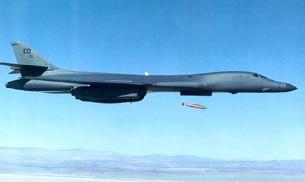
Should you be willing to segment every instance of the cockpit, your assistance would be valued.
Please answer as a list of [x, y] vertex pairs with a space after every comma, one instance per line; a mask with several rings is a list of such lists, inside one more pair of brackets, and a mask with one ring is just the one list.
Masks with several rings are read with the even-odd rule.
[[264, 76], [256, 73], [253, 73], [252, 75], [257, 78], [268, 78]]

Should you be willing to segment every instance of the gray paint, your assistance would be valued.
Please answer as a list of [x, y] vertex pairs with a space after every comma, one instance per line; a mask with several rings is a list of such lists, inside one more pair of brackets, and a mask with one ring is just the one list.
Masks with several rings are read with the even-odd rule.
[[[15, 51], [18, 64], [0, 63], [0, 64], [12, 67], [13, 72], [28, 73], [17, 80], [6, 83], [6, 87], [14, 89], [33, 91], [41, 91], [49, 93], [70, 93], [78, 99], [95, 102], [109, 103], [130, 102], [142, 100], [147, 92], [179, 92], [183, 95], [210, 95], [214, 92], [226, 92], [231, 93], [252, 92], [256, 93], [279, 92], [286, 92], [298, 89], [294, 86], [287, 83], [275, 81], [259, 74], [251, 72], [232, 71], [197, 74], [181, 75], [145, 75], [123, 74], [99, 73], [79, 72], [63, 70], [56, 67], [46, 61], [32, 48], [20, 42], [13, 42], [12, 45]], [[47, 70], [40, 75], [32, 74], [33, 70], [29, 70], [29, 64], [31, 69], [47, 68]]]

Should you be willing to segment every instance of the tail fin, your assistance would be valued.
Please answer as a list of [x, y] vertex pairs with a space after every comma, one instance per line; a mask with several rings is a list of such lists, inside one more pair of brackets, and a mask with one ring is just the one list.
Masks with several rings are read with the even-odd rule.
[[39, 66], [44, 67], [48, 67], [48, 69], [57, 69], [57, 67], [56, 67], [51, 64], [41, 56], [32, 48], [24, 43], [13, 41], [11, 44], [14, 51], [15, 56], [18, 64], [23, 65]]

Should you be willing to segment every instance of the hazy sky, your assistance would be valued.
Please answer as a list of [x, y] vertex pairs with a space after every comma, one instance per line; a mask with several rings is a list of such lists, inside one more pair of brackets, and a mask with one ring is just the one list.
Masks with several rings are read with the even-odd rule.
[[[65, 149], [78, 148], [140, 155], [149, 154], [186, 154], [225, 159], [305, 159], [305, 1], [284, 0], [272, 1], [265, 0], [259, 1], [218, 1], [166, 0], [84, 1], [60, 0], [46, 1], [0, 0], [0, 60], [14, 62], [15, 58], [10, 45], [10, 40], [19, 40], [29, 44], [56, 66], [74, 70], [127, 73], [142, 74], [146, 71], [152, 74], [177, 74], [232, 70], [254, 71], [276, 80], [290, 82], [300, 89], [290, 93], [268, 94], [215, 94], [211, 97], [182, 97], [177, 93], [158, 93], [148, 94], [142, 102], [130, 104], [99, 104], [82, 102], [69, 95], [53, 95], [12, 90], [4, 88], [4, 84], [8, 81], [15, 79], [17, 75], [7, 75], [9, 69], [1, 67], [0, 72], [0, 120], [0, 146], [21, 147], [39, 147], [55, 149]], [[208, 111], [203, 111], [182, 107], [181, 102], [200, 103], [208, 107]]]

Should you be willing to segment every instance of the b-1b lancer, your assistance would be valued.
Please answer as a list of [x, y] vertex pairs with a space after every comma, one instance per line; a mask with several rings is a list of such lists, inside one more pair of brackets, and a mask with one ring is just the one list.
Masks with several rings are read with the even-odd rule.
[[29, 91], [34, 91], [50, 93], [67, 93], [82, 101], [86, 101], [102, 103], [111, 103], [134, 102], [141, 101], [147, 93], [154, 92], [177, 92], [184, 96], [210, 96], [215, 92], [225, 92], [234, 94], [243, 92], [252, 93], [288, 92], [298, 88], [288, 83], [275, 81], [256, 73], [251, 72], [231, 71], [198, 74], [176, 75], [147, 75], [100, 73], [79, 72], [64, 70], [53, 65], [41, 56], [32, 48], [24, 43], [14, 41], [11, 43], [18, 64], [1, 62], [0, 65], [9, 66], [13, 71], [9, 74], [22, 74], [19, 79], [6, 83], [7, 88]]

